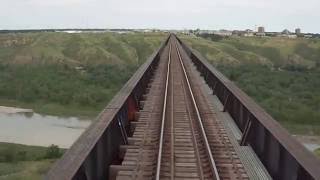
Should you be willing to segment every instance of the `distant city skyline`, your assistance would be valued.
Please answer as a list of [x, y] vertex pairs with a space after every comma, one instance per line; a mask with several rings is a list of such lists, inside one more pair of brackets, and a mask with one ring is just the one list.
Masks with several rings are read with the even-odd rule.
[[320, 14], [317, 9], [320, 7], [320, 1], [316, 0], [306, 0], [302, 2], [295, 0], [271, 0], [267, 1], [261, 0], [201, 0], [197, 1], [189, 0], [177, 0], [173, 2], [169, 0], [137, 0], [133, 1], [125, 0], [57, 0], [53, 1], [41, 0], [0, 0], [0, 29], [36, 29], [81, 28], [129, 28], [133, 29], [142, 28], [173, 29], [217, 29], [241, 30], [250, 29], [255, 30], [255, 27], [261, 26], [265, 27], [266, 33], [271, 31], [278, 32], [287, 29], [293, 32], [296, 28], [300, 28], [302, 32], [320, 33], [320, 24], [316, 22], [320, 19]]

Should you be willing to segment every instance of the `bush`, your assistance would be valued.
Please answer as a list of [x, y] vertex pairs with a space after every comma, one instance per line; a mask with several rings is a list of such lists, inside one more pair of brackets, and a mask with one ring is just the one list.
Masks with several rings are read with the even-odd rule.
[[289, 71], [284, 70], [280, 71], [276, 70], [272, 70], [267, 66], [247, 64], [246, 65], [234, 66], [221, 65], [217, 67], [220, 70], [229, 78], [234, 81], [239, 87], [259, 103], [264, 108], [277, 120], [283, 122], [289, 122], [295, 124], [299, 124], [320, 125], [319, 119], [320, 117], [319, 105], [320, 89], [320, 83], [318, 80], [320, 76], [320, 72], [317, 70], [308, 70], [292, 71], [292, 69]]
[[294, 48], [294, 52], [303, 57], [306, 59], [311, 60], [318, 62], [319, 62], [320, 56], [320, 48], [316, 49], [315, 48], [311, 48], [306, 42], [302, 42], [297, 44], [296, 44]]
[[17, 154], [17, 158], [19, 161], [23, 161], [27, 160], [27, 152], [25, 151], [19, 151]]
[[3, 153], [4, 160], [2, 161], [5, 162], [13, 162], [17, 159], [16, 158], [15, 156], [16, 156], [15, 152], [10, 150], [9, 148], [8, 150]]
[[45, 158], [49, 159], [53, 159], [60, 158], [62, 155], [62, 153], [60, 149], [57, 145], [53, 145], [52, 143], [52, 145], [48, 147], [45, 155]]
[[276, 65], [280, 65], [283, 61], [284, 63], [284, 59], [281, 55], [281, 54], [280, 50], [274, 47], [265, 47], [256, 45], [252, 45], [235, 41], [224, 41], [227, 43], [232, 45], [238, 49], [239, 50], [243, 51], [252, 52], [262, 56], [269, 59], [270, 60]]
[[133, 74], [137, 67], [133, 65], [129, 64], [127, 65], [100, 65], [98, 66], [92, 65], [85, 67], [85, 72], [80, 72], [70, 67], [66, 67], [62, 65], [32, 65], [27, 67], [19, 65], [9, 65], [2, 71], [0, 71], [0, 98], [16, 100], [20, 102], [33, 103], [41, 102], [48, 103], [54, 103], [62, 105], [78, 105], [84, 107], [93, 107], [99, 109], [107, 104], [107, 100], [110, 100], [115, 93], [129, 78], [131, 74]]

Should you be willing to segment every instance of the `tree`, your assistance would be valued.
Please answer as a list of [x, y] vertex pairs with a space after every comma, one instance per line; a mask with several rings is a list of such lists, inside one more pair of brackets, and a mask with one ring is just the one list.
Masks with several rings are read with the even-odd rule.
[[62, 154], [60, 150], [59, 146], [53, 144], [51, 145], [47, 148], [47, 149], [46, 153], [45, 158], [52, 159], [58, 158], [61, 157]]

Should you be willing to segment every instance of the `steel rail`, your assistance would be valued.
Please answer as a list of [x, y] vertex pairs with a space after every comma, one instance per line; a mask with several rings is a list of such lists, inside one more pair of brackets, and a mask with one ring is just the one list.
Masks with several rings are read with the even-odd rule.
[[162, 157], [163, 139], [164, 133], [164, 128], [166, 113], [167, 99], [168, 89], [169, 77], [170, 73], [171, 55], [171, 43], [169, 47], [168, 63], [167, 68], [166, 83], [164, 101], [162, 114], [161, 127], [160, 136], [159, 147], [157, 163], [156, 178], [156, 180], [159, 180], [160, 178], [161, 159]]
[[[194, 146], [195, 152], [197, 155], [197, 159], [199, 175], [201, 180], [204, 180], [204, 173], [202, 165], [200, 152], [199, 148], [195, 131], [194, 123], [192, 119], [195, 119], [193, 118], [192, 117], [190, 108], [188, 104], [186, 104], [186, 107], [189, 121], [192, 134], [192, 139]], [[186, 84], [183, 80], [183, 84], [184, 98], [187, 103], [187, 91]]]
[[188, 76], [186, 72], [184, 64], [182, 60], [181, 56], [177, 43], [175, 43], [175, 47], [176, 47], [180, 63], [181, 64], [188, 87], [189, 93], [190, 93], [193, 104], [196, 111], [197, 117], [200, 127], [202, 136], [205, 143], [206, 148], [208, 156], [209, 156], [210, 164], [213, 175], [215, 179], [216, 180], [220, 180], [220, 179], [216, 165], [214, 160], [212, 154], [208, 140], [204, 128], [198, 107], [194, 97], [193, 93], [189, 80]]
[[[174, 155], [175, 155], [174, 151], [175, 147], [175, 136], [174, 131], [175, 133], [174, 126], [174, 78], [171, 74], [171, 79], [170, 77], [171, 83], [171, 115], [171, 133], [171, 150], [170, 154], [171, 166], [171, 172], [174, 172], [175, 168], [175, 163], [174, 165], [175, 160]], [[171, 180], [174, 180], [175, 174], [173, 173], [171, 173]]]

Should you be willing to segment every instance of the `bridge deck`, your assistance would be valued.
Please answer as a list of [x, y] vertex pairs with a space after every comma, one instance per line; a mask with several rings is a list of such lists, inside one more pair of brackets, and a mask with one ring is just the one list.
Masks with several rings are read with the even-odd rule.
[[232, 118], [228, 113], [223, 111], [223, 105], [220, 101], [217, 96], [212, 94], [212, 90], [200, 75], [196, 68], [193, 64], [192, 69], [193, 73], [197, 74], [198, 82], [201, 82], [200, 86], [206, 97], [209, 103], [210, 107], [215, 114], [216, 118], [222, 122], [223, 126], [226, 131], [231, 142], [233, 147], [234, 147], [237, 154], [243, 164], [250, 179], [263, 179], [265, 180], [272, 179], [263, 165], [250, 146], [240, 146], [239, 142], [240, 142], [242, 137], [242, 133], [237, 126]]
[[[135, 126], [133, 135], [129, 140], [129, 144], [121, 147], [125, 150], [124, 158], [121, 165], [113, 165], [110, 169], [110, 179], [226, 179], [252, 179], [259, 177], [267, 178], [268, 176], [262, 165], [257, 158], [254, 157], [254, 153], [247, 147], [240, 148], [238, 141], [240, 136], [240, 132], [232, 123], [228, 122], [217, 100], [214, 99], [208, 87], [193, 65], [191, 61], [180, 45], [177, 42], [175, 38], [171, 38], [160, 57], [159, 64], [150, 83], [143, 107], [136, 122], [132, 122]], [[200, 118], [197, 117], [197, 111], [193, 105], [192, 96], [193, 96], [197, 107]], [[163, 122], [163, 138], [161, 138], [161, 126]], [[206, 145], [205, 141], [207, 141], [209, 149], [206, 149]], [[238, 136], [231, 131], [231, 129], [238, 133]], [[203, 135], [200, 127], [203, 126]], [[210, 163], [210, 157], [214, 159]], [[156, 158], [160, 156], [160, 161]], [[188, 90], [188, 82], [190, 86]]]

